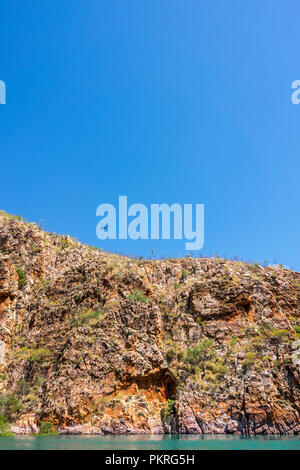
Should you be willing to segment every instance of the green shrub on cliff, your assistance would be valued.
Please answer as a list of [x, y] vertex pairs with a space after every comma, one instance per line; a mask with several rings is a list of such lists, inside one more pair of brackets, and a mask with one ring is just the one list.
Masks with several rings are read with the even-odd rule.
[[6, 418], [4, 416], [0, 416], [0, 437], [7, 437], [14, 436], [14, 434], [11, 430]]
[[41, 436], [45, 437], [46, 436], [55, 436], [59, 434], [56, 428], [54, 423], [51, 421], [43, 421], [39, 427], [38, 435]]
[[185, 359], [186, 362], [191, 365], [198, 366], [209, 359], [214, 355], [214, 351], [212, 347], [213, 342], [211, 341], [213, 340], [203, 339], [202, 341], [188, 349], [187, 348]]
[[300, 283], [296, 281], [295, 280], [294, 284], [297, 289], [299, 292], [300, 294]]
[[1, 215], [7, 218], [12, 220], [23, 221], [23, 217], [19, 215], [16, 215], [10, 214], [2, 210], [0, 210], [0, 215]]
[[161, 411], [161, 418], [164, 420], [168, 419], [168, 418], [174, 414], [175, 410], [175, 400], [169, 399], [164, 403], [162, 410]]
[[215, 377], [218, 382], [227, 372], [227, 368], [225, 364], [223, 359], [218, 357], [209, 361], [205, 364], [205, 369], [211, 371], [212, 373]]
[[150, 299], [146, 296], [145, 296], [141, 290], [135, 290], [130, 294], [129, 294], [127, 298], [130, 300], [137, 301], [145, 303], [150, 302]]
[[183, 268], [181, 274], [181, 281], [182, 281], [188, 276], [188, 272], [187, 269]]
[[174, 360], [177, 356], [176, 352], [173, 348], [169, 348], [166, 353], [166, 358], [168, 362], [172, 362], [172, 360]]
[[239, 340], [236, 336], [232, 336], [232, 337], [228, 343], [226, 345], [226, 350], [225, 355], [227, 359], [231, 356], [232, 353], [237, 351], [239, 347]]
[[25, 347], [24, 347], [18, 351], [18, 356], [23, 359], [28, 361], [41, 363], [50, 358], [51, 352], [48, 348]]
[[165, 342], [165, 346], [167, 347], [166, 352], [166, 358], [168, 362], [169, 363], [175, 360], [179, 362], [183, 360], [185, 356], [185, 352], [183, 347], [177, 342], [169, 339], [168, 338]]
[[33, 255], [41, 253], [42, 249], [40, 246], [36, 245], [34, 245], [31, 250], [31, 254]]
[[93, 326], [97, 324], [100, 320], [104, 319], [105, 315], [104, 314], [101, 310], [93, 310], [89, 308], [84, 308], [79, 312], [77, 317], [74, 323], [78, 326]]
[[248, 352], [245, 356], [244, 360], [242, 362], [242, 366], [245, 368], [252, 367], [257, 361], [257, 354], [254, 352]]
[[18, 276], [18, 284], [19, 288], [21, 288], [25, 285], [26, 281], [26, 275], [25, 271], [24, 271], [19, 267], [15, 267], [15, 270]]
[[279, 341], [285, 338], [289, 335], [289, 331], [285, 329], [271, 329], [269, 333], [269, 336], [274, 339], [278, 341]]
[[1, 417], [6, 420], [9, 421], [11, 420], [13, 416], [17, 414], [22, 410], [23, 406], [21, 402], [14, 393], [8, 393], [1, 397], [0, 398], [0, 417]]
[[23, 378], [21, 378], [18, 383], [18, 393], [22, 396], [24, 396], [29, 393], [30, 389], [30, 386], [28, 382]]

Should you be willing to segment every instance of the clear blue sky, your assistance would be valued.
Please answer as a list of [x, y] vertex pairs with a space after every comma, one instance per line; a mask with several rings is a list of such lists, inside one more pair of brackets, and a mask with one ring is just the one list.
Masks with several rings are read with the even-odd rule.
[[291, 104], [291, 82], [300, 78], [300, 55], [299, 1], [245, 0], [208, 1], [192, 0], [63, 0], [13, 0], [1, 3], [0, 30], [0, 79], [7, 83], [7, 104], [0, 106], [1, 197], [0, 208], [35, 221], [43, 220], [45, 229], [62, 233], [69, 233], [84, 242], [122, 253], [148, 256], [152, 247], [156, 255], [176, 256], [185, 255], [184, 241], [101, 241], [96, 238], [96, 206], [104, 202], [116, 203], [119, 195], [127, 195], [130, 203], [202, 203], [206, 204], [205, 253], [240, 257], [244, 259], [282, 263], [300, 270], [299, 236], [300, 106]]

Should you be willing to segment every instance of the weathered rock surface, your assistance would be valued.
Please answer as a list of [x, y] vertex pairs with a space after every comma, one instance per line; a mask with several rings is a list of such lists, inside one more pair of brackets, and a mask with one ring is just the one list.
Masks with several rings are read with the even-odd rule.
[[51, 421], [61, 433], [85, 434], [166, 433], [189, 433], [298, 434], [300, 429], [300, 274], [278, 267], [262, 267], [258, 265], [220, 259], [137, 260], [110, 254], [82, 244], [68, 237], [43, 232], [41, 228], [0, 212], [0, 412], [10, 420], [15, 433], [35, 433], [43, 421]]

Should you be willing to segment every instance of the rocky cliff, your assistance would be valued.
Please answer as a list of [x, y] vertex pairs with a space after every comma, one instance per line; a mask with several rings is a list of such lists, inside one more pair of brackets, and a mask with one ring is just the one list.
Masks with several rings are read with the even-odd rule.
[[36, 225], [1, 212], [0, 217], [0, 415], [9, 422], [12, 430], [17, 433], [37, 432], [42, 423], [51, 423], [62, 433], [272, 433], [300, 433], [300, 274], [278, 267], [263, 267], [259, 265], [221, 259], [186, 259], [138, 260], [107, 253], [80, 243], [68, 237], [45, 232]]

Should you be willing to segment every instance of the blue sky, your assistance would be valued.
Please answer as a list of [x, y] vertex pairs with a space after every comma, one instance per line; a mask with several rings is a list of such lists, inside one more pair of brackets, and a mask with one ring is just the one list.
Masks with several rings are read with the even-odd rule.
[[153, 248], [156, 256], [181, 256], [186, 254], [183, 240], [134, 241], [130, 240], [101, 241], [96, 238], [96, 206], [103, 202], [117, 203], [118, 195], [128, 195], [128, 203], [204, 203], [206, 207], [204, 254], [238, 256], [244, 259], [282, 263], [300, 270], [299, 235], [300, 106], [291, 103], [291, 82], [300, 78], [298, 46], [300, 39], [298, 2], [251, 1], [147, 0], [42, 0], [15, 1], [1, 4], [0, 31], [0, 78], [7, 84], [7, 105], [0, 105], [1, 171], [0, 208], [35, 221], [43, 220], [45, 229], [70, 234], [82, 241], [111, 251], [148, 256]]

